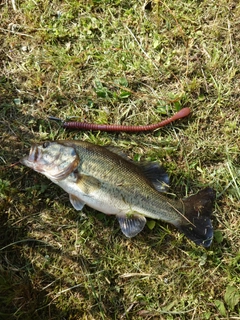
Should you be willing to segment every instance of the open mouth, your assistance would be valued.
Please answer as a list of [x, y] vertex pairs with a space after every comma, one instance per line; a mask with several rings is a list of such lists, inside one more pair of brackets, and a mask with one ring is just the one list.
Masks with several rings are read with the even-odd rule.
[[36, 145], [33, 145], [30, 150], [28, 160], [29, 162], [33, 162], [37, 161], [38, 157], [39, 151]]
[[34, 164], [35, 162], [36, 164], [39, 155], [39, 151], [37, 146], [35, 145], [34, 144], [31, 148], [28, 156], [26, 156], [20, 160], [20, 164], [21, 163], [31, 168], [33, 168]]

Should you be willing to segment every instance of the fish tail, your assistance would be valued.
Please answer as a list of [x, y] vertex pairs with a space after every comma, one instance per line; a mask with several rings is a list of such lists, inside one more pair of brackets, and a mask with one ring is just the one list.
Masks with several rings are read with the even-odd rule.
[[195, 194], [183, 200], [185, 208], [185, 217], [184, 221], [178, 228], [190, 239], [198, 245], [201, 245], [208, 248], [211, 244], [213, 236], [213, 230], [212, 223], [210, 217], [213, 209], [213, 205], [216, 197], [216, 192], [212, 188], [208, 187]]

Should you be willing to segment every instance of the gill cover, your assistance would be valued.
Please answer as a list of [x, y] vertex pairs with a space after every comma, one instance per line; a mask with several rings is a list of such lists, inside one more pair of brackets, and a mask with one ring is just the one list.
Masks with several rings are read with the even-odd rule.
[[40, 145], [33, 145], [28, 156], [24, 157], [20, 162], [36, 171], [41, 173], [51, 179], [57, 180], [61, 180], [66, 178], [70, 173], [76, 169], [79, 163], [79, 157], [76, 152], [74, 148], [70, 146], [65, 146], [57, 142], [45, 142]]

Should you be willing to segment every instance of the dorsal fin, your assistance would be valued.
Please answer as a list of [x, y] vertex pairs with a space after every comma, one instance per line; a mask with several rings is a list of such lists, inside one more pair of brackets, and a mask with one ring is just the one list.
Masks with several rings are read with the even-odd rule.
[[122, 148], [118, 147], [109, 145], [107, 146], [105, 146], [103, 147], [111, 152], [116, 154], [126, 160], [133, 163], [134, 161], [129, 158], [121, 149]]
[[118, 155], [129, 162], [135, 165], [140, 169], [142, 173], [151, 183], [156, 190], [160, 192], [165, 192], [168, 190], [169, 186], [169, 177], [164, 168], [157, 163], [158, 162], [142, 163], [136, 162], [132, 160], [125, 154], [124, 154], [120, 148], [113, 146], [107, 146], [105, 148], [114, 153]]
[[152, 162], [152, 163], [141, 165], [140, 166], [141, 169], [144, 175], [152, 184], [157, 191], [162, 192], [166, 192], [169, 186], [169, 177], [164, 168], [157, 163], [156, 162]]

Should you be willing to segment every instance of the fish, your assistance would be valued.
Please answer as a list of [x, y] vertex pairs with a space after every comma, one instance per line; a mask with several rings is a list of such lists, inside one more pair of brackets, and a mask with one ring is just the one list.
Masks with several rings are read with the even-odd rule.
[[58, 141], [46, 141], [42, 143], [32, 145], [29, 154], [20, 160], [22, 164], [44, 175], [68, 193], [71, 204], [76, 210], [81, 211], [85, 205], [108, 215], [115, 215], [119, 223], [121, 230], [126, 237], [132, 238], [142, 231], [148, 218], [164, 221], [174, 226], [188, 238], [196, 244], [207, 248], [211, 245], [213, 237], [213, 229], [211, 217], [216, 196], [215, 190], [210, 187], [206, 187], [198, 193], [182, 199], [176, 199], [169, 196], [166, 192], [169, 184], [169, 178], [164, 168], [155, 162], [146, 164], [138, 164], [112, 147], [95, 145], [86, 141], [74, 140], [60, 140]]

